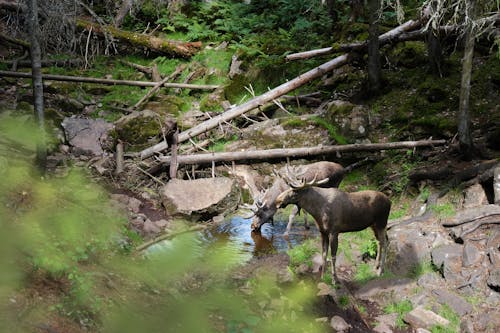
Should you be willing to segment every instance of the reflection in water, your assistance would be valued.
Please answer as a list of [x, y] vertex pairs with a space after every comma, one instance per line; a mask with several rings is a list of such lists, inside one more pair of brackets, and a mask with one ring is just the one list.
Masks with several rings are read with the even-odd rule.
[[287, 223], [286, 221], [275, 221], [274, 225], [269, 224], [265, 224], [262, 228], [260, 233], [251, 232], [251, 219], [246, 219], [239, 216], [235, 216], [220, 224], [202, 232], [202, 238], [208, 242], [229, 242], [241, 248], [243, 252], [251, 254], [256, 257], [268, 254], [280, 252], [285, 252], [292, 247], [301, 243], [308, 238], [317, 237], [319, 234], [314, 227], [309, 230], [305, 230], [304, 226], [293, 224], [287, 240], [283, 236]]

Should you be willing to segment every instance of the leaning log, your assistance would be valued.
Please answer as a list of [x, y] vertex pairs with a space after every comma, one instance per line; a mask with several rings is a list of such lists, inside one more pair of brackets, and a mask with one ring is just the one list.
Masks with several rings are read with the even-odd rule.
[[[446, 144], [446, 140], [424, 140], [420, 141], [408, 141], [384, 143], [360, 144], [353, 144], [294, 148], [273, 149], [263, 150], [254, 150], [234, 152], [229, 152], [207, 153], [191, 155], [177, 155], [177, 162], [179, 165], [200, 164], [208, 164], [220, 162], [245, 161], [266, 160], [292, 158], [303, 158], [317, 156], [325, 156], [345, 152], [374, 151], [400, 149], [407, 149], [419, 147], [427, 147], [438, 146]], [[169, 165], [173, 159], [169, 156], [159, 158], [160, 162]]]
[[[228, 121], [256, 108], [285, 94], [333, 70], [346, 64], [352, 56], [348, 53], [339, 56], [269, 91], [262, 95], [256, 97], [219, 115], [197, 125], [179, 134], [179, 143], [195, 137], [200, 134], [204, 133], [216, 127], [220, 124]], [[140, 152], [139, 155], [142, 159], [149, 157], [156, 153], [168, 148], [166, 142], [161, 142]], [[395, 28], [383, 35], [394, 36], [408, 30], [414, 29], [418, 24], [413, 21], [409, 22]]]
[[167, 40], [158, 37], [146, 35], [135, 32], [130, 32], [122, 30], [110, 25], [102, 26], [87, 20], [77, 19], [76, 22], [77, 27], [90, 31], [91, 30], [100, 35], [108, 34], [119, 40], [126, 42], [137, 47], [143, 47], [159, 53], [174, 56], [185, 58], [188, 58], [192, 56], [200, 50], [202, 46], [202, 42], [186, 42]]
[[[59, 75], [43, 74], [42, 76], [44, 80], [67, 81], [85, 83], [92, 83], [110, 85], [122, 85], [146, 87], [155, 87], [159, 82], [137, 81], [108, 79], [106, 79], [87, 77], [69, 76]], [[164, 83], [162, 87], [173, 88], [181, 88], [201, 90], [213, 90], [220, 87], [217, 85], [198, 85], [194, 84], [172, 83]], [[0, 71], [0, 77], [31, 78], [31, 73], [7, 71]]]
[[[348, 44], [341, 44], [326, 48], [290, 54], [286, 56], [286, 60], [292, 60], [305, 59], [318, 56], [339, 52], [361, 51], [367, 48], [368, 40], [363, 42], [356, 42]], [[410, 20], [399, 26], [379, 36], [379, 42], [381, 46], [399, 38], [404, 32], [413, 30], [417, 28], [421, 25], [421, 21]], [[423, 31], [418, 33], [407, 33], [401, 37], [410, 40], [416, 38], [421, 35], [423, 35]]]

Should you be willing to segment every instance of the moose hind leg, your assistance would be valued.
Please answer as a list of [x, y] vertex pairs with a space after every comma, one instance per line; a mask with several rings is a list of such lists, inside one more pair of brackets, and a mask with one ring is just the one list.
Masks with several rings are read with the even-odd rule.
[[336, 273], [336, 267], [335, 269], [336, 263], [336, 256], [338, 248], [338, 233], [333, 233], [329, 235], [329, 243], [331, 250], [331, 259], [332, 257], [331, 264], [331, 269], [332, 277], [333, 281], [338, 281], [338, 279]]
[[321, 268], [321, 278], [325, 277], [324, 276], [325, 270], [326, 269], [328, 252], [329, 240], [328, 233], [321, 233], [322, 247], [322, 260], [323, 262]]
[[385, 227], [381, 229], [378, 229], [374, 228], [375, 235], [378, 241], [378, 248], [377, 253], [376, 264], [377, 274], [380, 275], [383, 273], [386, 256], [388, 243], [388, 239], [386, 229]]

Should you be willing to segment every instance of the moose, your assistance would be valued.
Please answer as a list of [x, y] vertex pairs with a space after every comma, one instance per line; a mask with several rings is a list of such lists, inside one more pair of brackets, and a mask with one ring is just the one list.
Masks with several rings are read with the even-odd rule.
[[[328, 180], [320, 185], [323, 187], [338, 187], [346, 172], [346, 169], [337, 163], [325, 161], [321, 161], [307, 165], [299, 166], [290, 171], [291, 168], [288, 165], [275, 172], [276, 178], [272, 186], [259, 197], [254, 199], [254, 206], [250, 208], [253, 210], [252, 230], [258, 232], [265, 223], [271, 222], [277, 210], [275, 202], [277, 197], [282, 193], [291, 188], [280, 175], [292, 172], [301, 176], [307, 181], [311, 181], [315, 177]], [[290, 213], [289, 220], [284, 235], [285, 237], [289, 234], [295, 216], [300, 213], [300, 205], [295, 205]], [[306, 215], [304, 215], [305, 229], [309, 228]]]
[[391, 202], [387, 196], [381, 192], [368, 190], [351, 193], [347, 193], [336, 188], [320, 188], [316, 186], [327, 183], [328, 179], [319, 180], [315, 177], [309, 182], [297, 179], [296, 175], [287, 174], [284, 181], [291, 187], [276, 198], [276, 208], [282, 208], [290, 204], [296, 204], [312, 215], [321, 235], [323, 264], [321, 270], [321, 278], [324, 275], [328, 252], [328, 245], [331, 249], [331, 269], [333, 278], [338, 281], [335, 267], [338, 244], [338, 237], [340, 233], [359, 231], [371, 227], [378, 242], [378, 248], [376, 262], [377, 275], [382, 274], [387, 252], [388, 241], [386, 227], [391, 206]]

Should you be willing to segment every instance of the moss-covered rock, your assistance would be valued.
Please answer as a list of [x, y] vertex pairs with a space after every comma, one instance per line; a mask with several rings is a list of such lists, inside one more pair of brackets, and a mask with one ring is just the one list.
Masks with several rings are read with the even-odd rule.
[[151, 145], [161, 134], [163, 124], [168, 114], [163, 113], [159, 113], [149, 110], [145, 110], [140, 112], [134, 112], [119, 119], [115, 124], [115, 128], [111, 135], [116, 140], [120, 140], [126, 143], [128, 150], [135, 151], [143, 149]]

